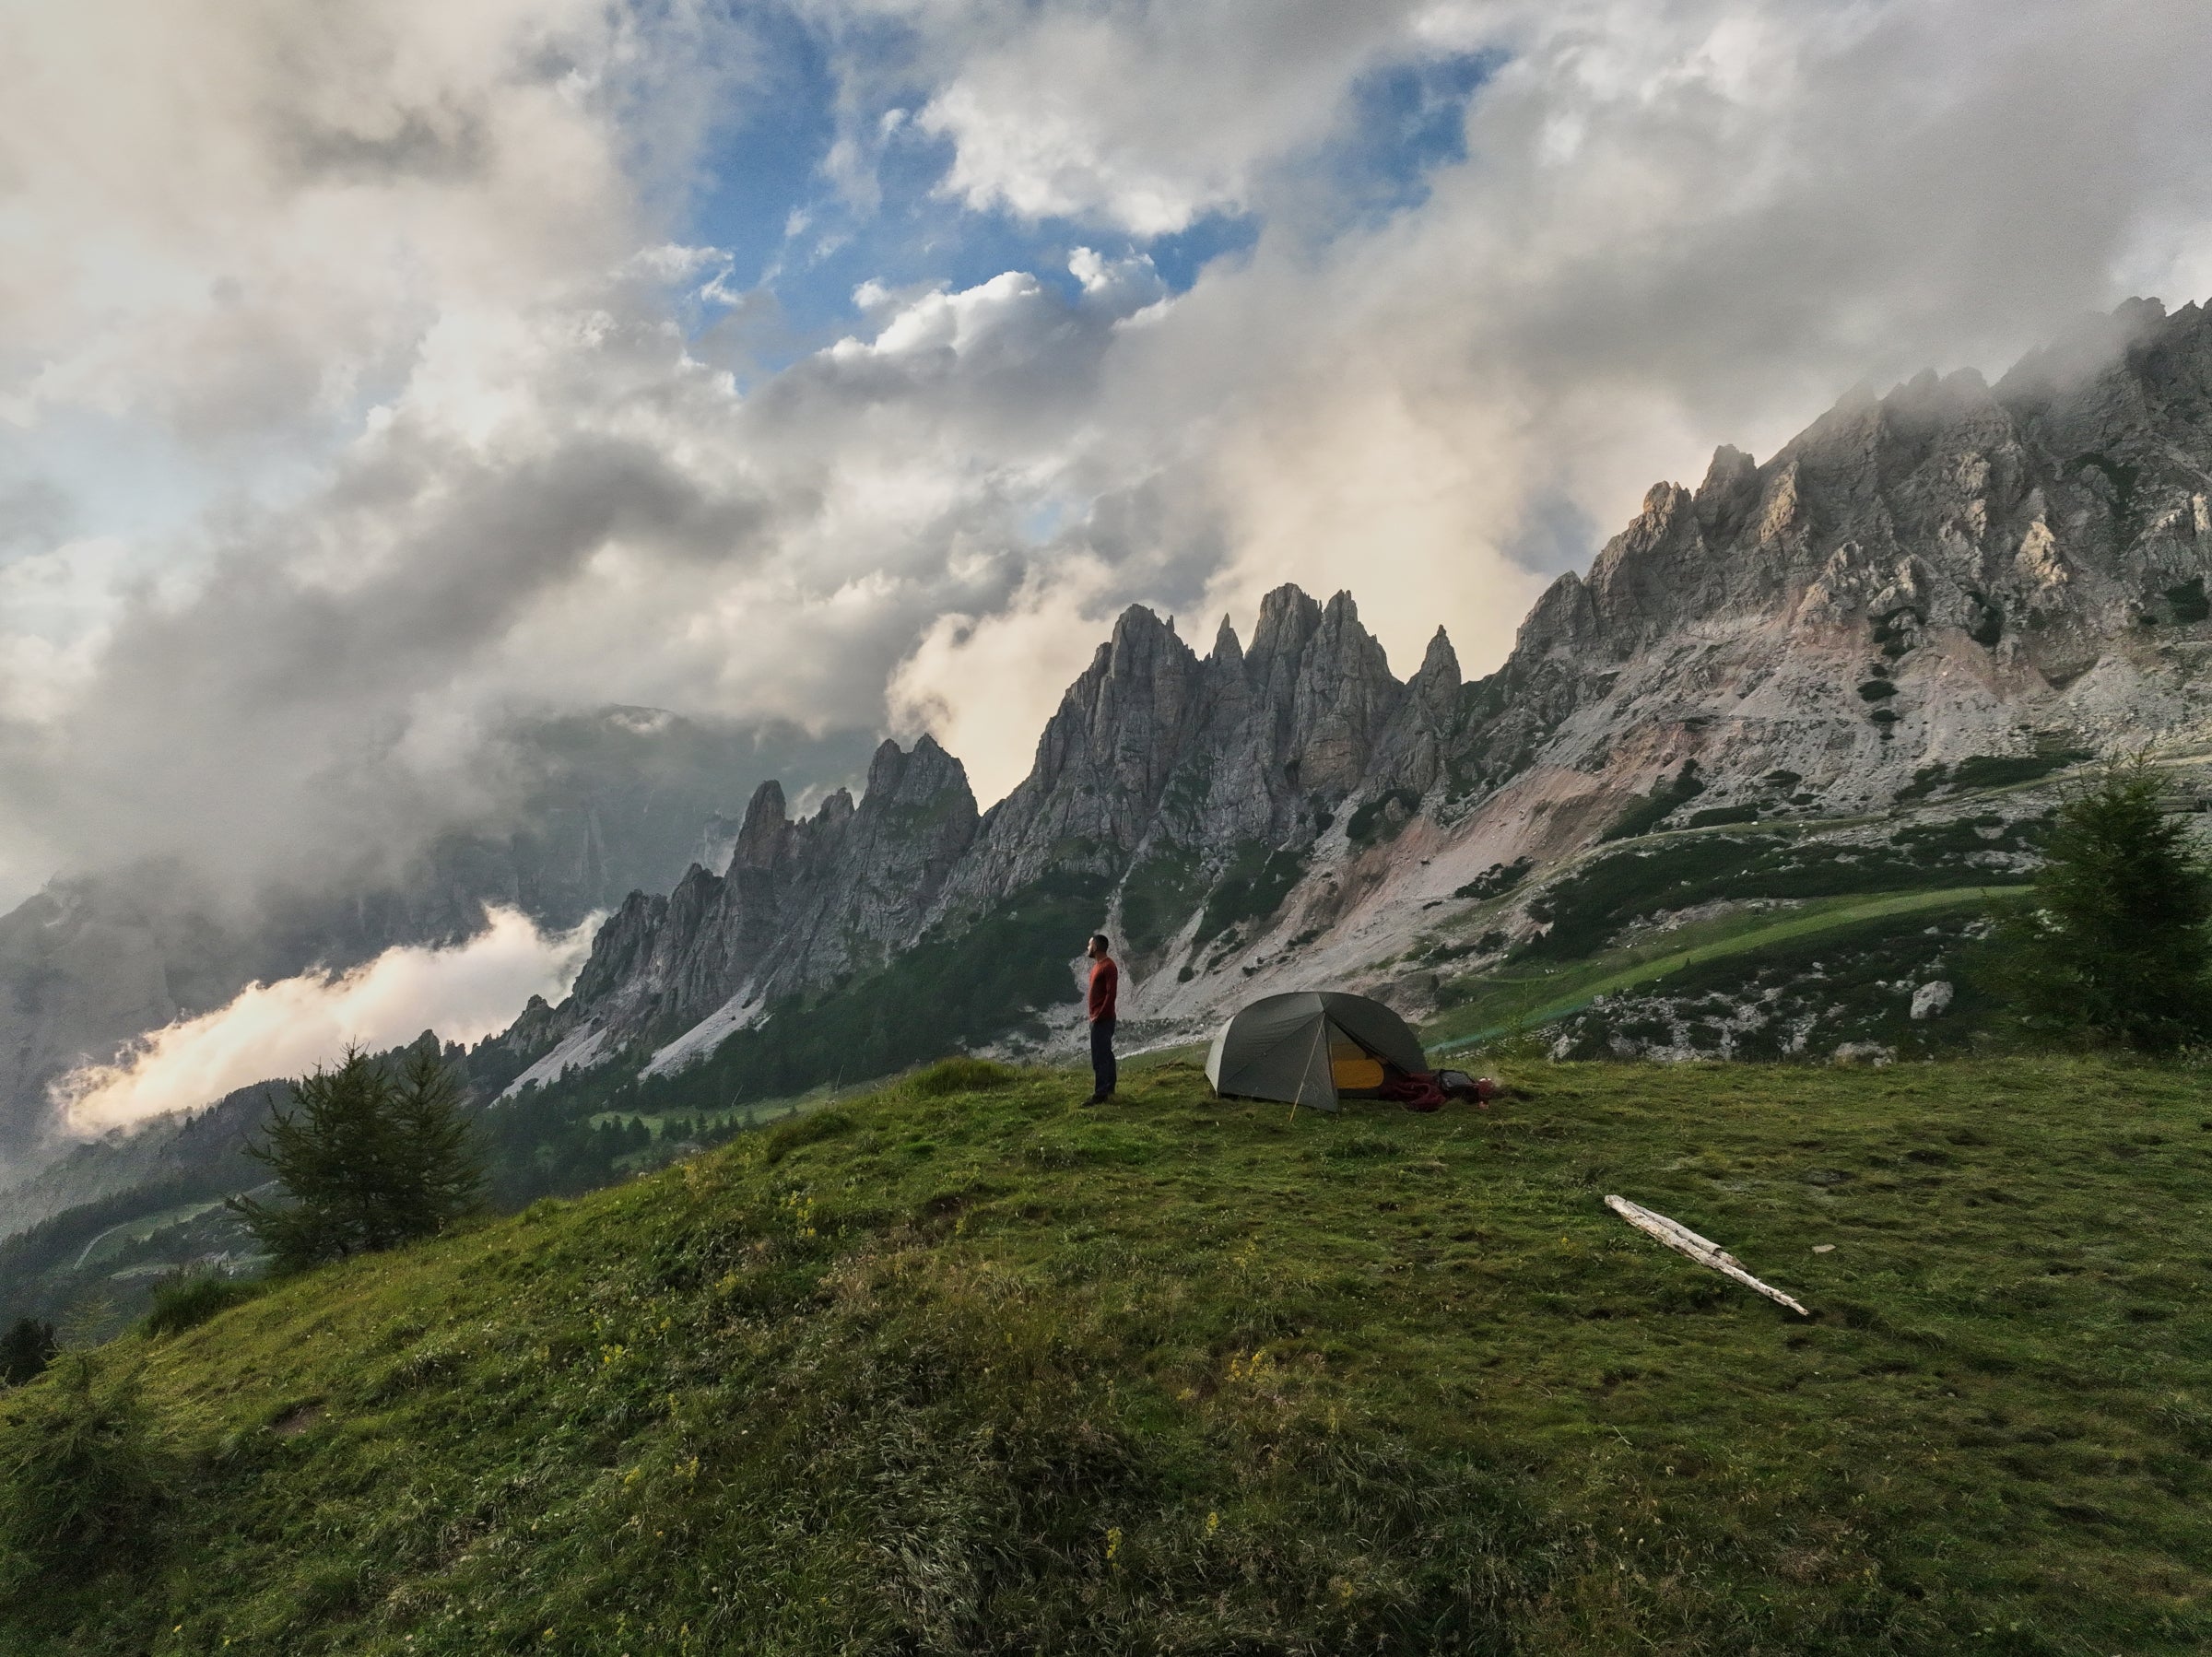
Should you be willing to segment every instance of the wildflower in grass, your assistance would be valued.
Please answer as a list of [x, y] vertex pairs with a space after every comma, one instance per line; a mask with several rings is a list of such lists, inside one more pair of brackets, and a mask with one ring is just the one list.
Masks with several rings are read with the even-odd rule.
[[1276, 1368], [1275, 1359], [1265, 1346], [1254, 1349], [1248, 1357], [1237, 1356], [1232, 1357], [1228, 1377], [1230, 1381], [1257, 1384], [1272, 1376]]
[[1109, 1528], [1107, 1534], [1106, 1559], [1111, 1564], [1116, 1560], [1120, 1548], [1123, 1533], [1118, 1526]]
[[1209, 1510], [1206, 1516], [1205, 1526], [1206, 1534], [1209, 1539], [1218, 1533], [1220, 1523], [1219, 1516], [1217, 1510]]

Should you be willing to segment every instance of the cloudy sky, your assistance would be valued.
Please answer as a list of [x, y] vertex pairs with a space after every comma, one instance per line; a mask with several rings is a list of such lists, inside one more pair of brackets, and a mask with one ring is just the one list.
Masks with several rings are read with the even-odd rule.
[[497, 801], [451, 783], [514, 712], [629, 702], [830, 731], [938, 732], [992, 798], [1021, 774], [1041, 718], [1123, 604], [1151, 602], [1199, 641], [1279, 581], [1352, 590], [1402, 672], [1441, 618], [1472, 671], [1494, 664], [1541, 583], [1587, 558], [1657, 476], [1695, 478], [1718, 441], [1767, 452], [1853, 382], [1968, 363], [1993, 370], [2086, 307], [2212, 293], [2212, 10], [2196, 0], [1210, 0], [1080, 4], [1053, 0], [1, 0], [11, 48], [0, 57], [0, 905], [62, 868], [171, 850], [256, 876], [292, 872], [353, 837]]

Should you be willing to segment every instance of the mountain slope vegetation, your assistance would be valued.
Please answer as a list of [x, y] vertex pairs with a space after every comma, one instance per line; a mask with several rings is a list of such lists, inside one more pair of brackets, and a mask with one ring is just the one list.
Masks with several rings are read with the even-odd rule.
[[[1131, 1075], [1124, 1107], [1078, 1114], [1077, 1077], [956, 1061], [625, 1185], [288, 1281], [179, 1335], [121, 1339], [0, 1401], [0, 1468], [101, 1410], [151, 1493], [94, 1546], [0, 1561], [0, 1649], [11, 1652], [1347, 1651], [2184, 1652], [2212, 1640], [2212, 1330], [2203, 1206], [2212, 1141], [2196, 1072], [2082, 1061], [1951, 1063], [1879, 1070], [1542, 1065], [1493, 1111], [1423, 1117], [1362, 1105], [1332, 1119], [1216, 1099], [1185, 1064]], [[1681, 1218], [1816, 1310], [1803, 1322], [1630, 1233], [1599, 1205], [1615, 1190]]]

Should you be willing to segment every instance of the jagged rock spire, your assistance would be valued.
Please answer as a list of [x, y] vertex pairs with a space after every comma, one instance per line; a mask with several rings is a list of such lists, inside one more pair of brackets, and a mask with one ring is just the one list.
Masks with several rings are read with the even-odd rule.
[[781, 783], [773, 779], [759, 783], [748, 803], [732, 854], [731, 868], [771, 868], [783, 852], [790, 828], [785, 798]]
[[1462, 684], [1460, 664], [1445, 628], [1440, 624], [1426, 648], [1421, 665], [1407, 685], [1408, 697], [1431, 706], [1448, 706], [1455, 699]]

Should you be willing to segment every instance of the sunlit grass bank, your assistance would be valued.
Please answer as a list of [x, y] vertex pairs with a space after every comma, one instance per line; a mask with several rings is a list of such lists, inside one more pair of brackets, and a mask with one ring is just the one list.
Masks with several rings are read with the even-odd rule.
[[[1077, 1077], [970, 1067], [811, 1113], [644, 1180], [288, 1284], [174, 1337], [126, 1337], [94, 1355], [93, 1403], [137, 1374], [156, 1504], [126, 1515], [101, 1546], [9, 1566], [0, 1647], [12, 1651], [560, 1652], [1283, 1651], [2183, 1652], [2212, 1645], [2212, 1111], [2201, 1072], [2009, 1061], [1865, 1070], [1529, 1065], [1496, 1109], [1419, 1117], [1366, 1105], [1334, 1120], [1216, 1099], [1187, 1064], [1135, 1075], [1125, 1105], [1079, 1113]], [[1804, 1322], [1633, 1234], [1599, 1204], [1611, 1191], [1674, 1215], [1816, 1309]], [[67, 1416], [65, 1372], [0, 1401], [0, 1463]]]
[[1709, 966], [1781, 946], [1866, 929], [1870, 923], [1902, 923], [1948, 911], [1981, 910], [2018, 888], [1966, 887], [1818, 899], [1780, 912], [1745, 912], [1700, 923], [1562, 965], [1518, 963], [1495, 968], [1457, 985], [1458, 999], [1424, 1027], [1423, 1037], [1433, 1050], [1444, 1051], [1548, 1023], [1605, 995], [1656, 984], [1696, 967]]

